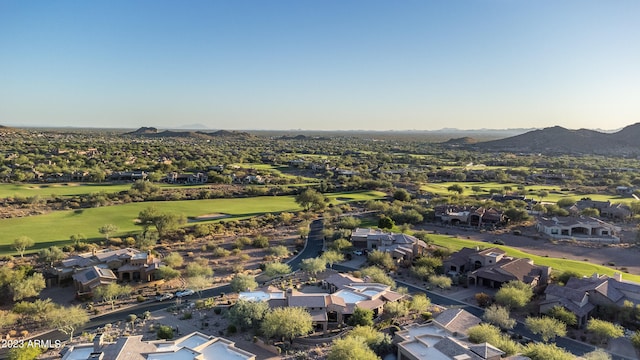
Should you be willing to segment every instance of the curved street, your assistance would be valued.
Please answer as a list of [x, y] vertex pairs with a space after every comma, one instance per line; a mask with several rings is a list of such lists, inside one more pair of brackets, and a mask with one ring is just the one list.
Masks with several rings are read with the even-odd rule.
[[[125, 320], [128, 314], [134, 313], [138, 314], [147, 311], [151, 312], [164, 309], [171, 306], [174, 302], [155, 302], [151, 301], [94, 317], [90, 321], [83, 329], [77, 331], [76, 335], [87, 330], [93, 330], [107, 324]], [[299, 269], [302, 260], [318, 256], [323, 249], [324, 241], [323, 232], [323, 219], [316, 219], [310, 225], [310, 230], [305, 247], [299, 254], [288, 262], [294, 271]], [[443, 306], [451, 306], [460, 307], [481, 318], [485, 310], [480, 308], [434, 292], [397, 280], [396, 284], [407, 288], [410, 293], [424, 293], [430, 298], [432, 303]], [[597, 349], [593, 346], [565, 337], [559, 337], [554, 341], [558, 346], [565, 349], [575, 355], [579, 356]], [[227, 284], [202, 291], [202, 298], [212, 297], [231, 292], [231, 287]], [[68, 336], [58, 331], [52, 331], [32, 338], [45, 341], [66, 340]], [[540, 337], [531, 333], [522, 323], [518, 322], [512, 331], [516, 334], [537, 341], [541, 341]], [[348, 272], [356, 269], [334, 263], [333, 268], [341, 272]], [[611, 354], [614, 360], [634, 360], [626, 357]], [[0, 349], [0, 358], [6, 358], [6, 349]]]

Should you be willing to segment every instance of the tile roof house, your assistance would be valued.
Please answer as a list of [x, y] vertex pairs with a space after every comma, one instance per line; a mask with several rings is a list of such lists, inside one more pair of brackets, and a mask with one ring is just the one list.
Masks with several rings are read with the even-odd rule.
[[441, 360], [500, 360], [505, 353], [488, 343], [478, 344], [473, 344], [454, 336], [447, 330], [432, 322], [420, 325], [411, 325], [395, 333], [393, 341], [396, 345], [398, 350], [397, 358], [404, 360], [430, 360], [434, 359]]
[[479, 324], [483, 321], [476, 316], [463, 309], [450, 308], [442, 312], [435, 317], [434, 322], [441, 326], [444, 329], [455, 336], [461, 336], [466, 339], [468, 329]]
[[[384, 304], [388, 302], [396, 302], [406, 296], [393, 291], [389, 286], [376, 283], [366, 283], [359, 279], [359, 281], [336, 287], [335, 285], [329, 288], [336, 291], [329, 293], [306, 293], [291, 289], [283, 291], [272, 288], [247, 292], [239, 292], [239, 299], [254, 301], [267, 301], [270, 307], [296, 306], [306, 308], [312, 316], [315, 324], [326, 331], [330, 322], [341, 324], [347, 320], [353, 313], [356, 307], [372, 310], [376, 316], [383, 312]], [[349, 279], [351, 275], [340, 274], [345, 279]], [[334, 283], [338, 282], [335, 275], [333, 279], [327, 278]]]
[[592, 208], [598, 209], [600, 213], [600, 217], [614, 219], [626, 219], [632, 216], [632, 212], [629, 206], [621, 203], [611, 203], [611, 201], [596, 201], [588, 199], [578, 200], [569, 210], [573, 214], [579, 214], [583, 209]]
[[444, 205], [439, 205], [434, 208], [435, 218], [446, 224], [457, 225], [466, 225], [479, 228], [484, 227], [491, 227], [506, 222], [507, 219], [502, 211], [495, 208], [476, 207], [470, 206]]
[[75, 288], [78, 294], [82, 294], [91, 293], [95, 287], [117, 282], [117, 278], [113, 271], [104, 267], [92, 266], [74, 274], [72, 276]]
[[581, 217], [555, 217], [551, 218], [539, 217], [536, 224], [536, 229], [540, 232], [554, 239], [561, 239], [603, 243], [620, 243], [620, 238], [616, 235], [621, 231], [620, 227], [605, 222], [596, 218], [580, 216]]
[[[111, 250], [109, 249], [97, 250], [87, 253], [74, 255], [61, 261], [59, 265], [47, 270], [50, 275], [54, 277], [59, 281], [71, 277], [76, 284], [76, 288], [80, 293], [89, 292], [89, 288], [93, 289], [93, 279], [92, 275], [97, 275], [105, 281], [115, 276], [115, 280], [109, 280], [109, 282], [122, 281], [151, 281], [155, 279], [154, 275], [156, 270], [160, 267], [162, 261], [149, 252], [145, 252], [130, 248]], [[87, 288], [86, 283], [91, 283]]]
[[498, 288], [504, 283], [514, 280], [519, 280], [534, 287], [548, 284], [551, 268], [545, 266], [535, 265], [532, 260], [528, 259], [508, 257], [503, 250], [497, 248], [481, 249], [463, 248], [443, 261], [443, 266], [446, 273], [451, 276], [456, 276], [462, 274], [466, 274], [469, 285], [480, 285], [494, 288]]
[[360, 249], [377, 250], [390, 253], [395, 261], [412, 261], [414, 258], [424, 254], [428, 247], [425, 242], [410, 235], [399, 233], [388, 233], [381, 230], [368, 228], [357, 228], [352, 231], [351, 241], [355, 249]]
[[123, 337], [112, 343], [104, 343], [101, 335], [96, 336], [93, 343], [79, 344], [66, 347], [61, 353], [62, 360], [159, 360], [163, 359], [180, 360], [228, 359], [233, 360], [256, 360], [256, 355], [235, 347], [234, 343], [222, 338], [206, 335], [199, 332], [195, 332], [172, 341], [142, 341], [142, 336]]
[[564, 286], [554, 285], [556, 284], [549, 285], [545, 291], [545, 300], [540, 303], [540, 312], [545, 313], [555, 306], [561, 306], [575, 314], [578, 321], [578, 326], [583, 326], [593, 311], [599, 306], [622, 306], [627, 300], [636, 305], [640, 304], [640, 284], [631, 282], [623, 281], [621, 273], [616, 273], [613, 278], [606, 275], [600, 275], [596, 274], [587, 278], [570, 278]]

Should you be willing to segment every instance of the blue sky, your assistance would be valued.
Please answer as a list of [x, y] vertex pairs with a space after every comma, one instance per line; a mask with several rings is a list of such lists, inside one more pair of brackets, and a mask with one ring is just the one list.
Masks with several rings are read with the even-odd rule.
[[314, 129], [429, 130], [450, 127], [465, 129], [563, 126], [569, 128], [615, 129], [640, 121], [640, 1], [543, 0], [539, 1], [493, 0], [395, 1], [361, 0], [287, 1], [283, 0], [159, 1], [39, 1], [1, 0], [0, 5], [0, 124], [16, 126], [140, 127], [176, 128], [197, 123], [213, 129]]

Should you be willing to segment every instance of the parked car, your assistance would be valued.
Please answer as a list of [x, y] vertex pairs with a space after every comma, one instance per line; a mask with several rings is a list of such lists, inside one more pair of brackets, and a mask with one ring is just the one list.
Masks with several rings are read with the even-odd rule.
[[162, 301], [171, 299], [175, 296], [174, 295], [170, 293], [167, 293], [163, 294], [156, 296], [156, 300], [158, 301]]
[[354, 249], [353, 254], [359, 256], [363, 255], [363, 252], [360, 250], [355, 250]]
[[185, 289], [187, 290], [184, 290], [176, 292], [176, 297], [181, 298], [181, 297], [190, 296], [194, 294], [194, 291], [190, 289]]

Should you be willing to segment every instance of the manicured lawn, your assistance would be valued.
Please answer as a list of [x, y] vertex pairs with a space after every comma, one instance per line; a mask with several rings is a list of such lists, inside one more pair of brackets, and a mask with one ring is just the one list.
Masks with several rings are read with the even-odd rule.
[[[238, 166], [245, 169], [251, 169], [267, 171], [271, 172], [275, 175], [286, 178], [293, 179], [297, 179], [299, 176], [290, 173], [293, 169], [286, 165], [273, 165], [269, 164], [247, 163], [237, 163], [232, 165]], [[303, 181], [315, 183], [319, 182], [319, 180], [315, 178], [300, 176]]]
[[[556, 202], [562, 198], [568, 197], [577, 200], [587, 197], [597, 201], [605, 201], [609, 200], [613, 203], [629, 203], [633, 199], [617, 196], [619, 195], [597, 194], [580, 194], [570, 191], [562, 191], [560, 186], [534, 185], [530, 186], [525, 186], [526, 196], [539, 202], [538, 192], [542, 190], [547, 191], [548, 195], [541, 200], [544, 202]], [[510, 183], [506, 183], [486, 182], [482, 183], [476, 182], [446, 182], [442, 183], [430, 183], [421, 186], [421, 190], [427, 191], [435, 194], [444, 196], [453, 194], [446, 189], [453, 184], [461, 185], [464, 189], [463, 195], [468, 196], [472, 196], [476, 195], [471, 189], [475, 186], [481, 187], [481, 191], [476, 194], [479, 195], [485, 195], [489, 194], [491, 190], [502, 189], [506, 186], [511, 187], [514, 191], [517, 190], [518, 184]]]
[[[194, 217], [214, 213], [221, 213], [226, 214], [235, 219], [242, 219], [266, 213], [277, 213], [285, 211], [295, 212], [302, 210], [295, 202], [293, 196], [262, 196], [264, 197], [203, 200], [132, 203], [115, 206], [54, 212], [49, 214], [36, 216], [0, 220], [0, 254], [16, 253], [9, 247], [13, 240], [18, 237], [23, 235], [31, 237], [37, 244], [32, 251], [40, 248], [68, 243], [70, 235], [81, 233], [91, 240], [102, 237], [98, 232], [99, 227], [106, 224], [114, 224], [118, 226], [119, 233], [111, 236], [119, 236], [141, 230], [135, 222], [139, 212], [148, 207], [153, 206], [163, 211], [183, 214], [188, 217]], [[386, 194], [369, 190], [368, 192], [348, 192], [327, 194], [333, 204], [337, 204], [355, 201], [363, 201], [382, 198]]]
[[[465, 247], [475, 248], [477, 246], [484, 248], [496, 247], [502, 249], [510, 256], [521, 258], [528, 258], [533, 260], [535, 264], [549, 266], [555, 271], [562, 272], [570, 270], [588, 276], [592, 275], [593, 273], [606, 274], [610, 276], [619, 271], [604, 266], [592, 264], [587, 262], [540, 256], [535, 255], [507, 246], [491, 244], [489, 243], [457, 238], [446, 235], [429, 235], [429, 238], [433, 240], [436, 245], [443, 246], [455, 251]], [[623, 273], [623, 279], [638, 282], [640, 282], [640, 276], [631, 274]]]
[[[24, 197], [39, 196], [45, 198], [49, 197], [53, 195], [58, 196], [73, 196], [84, 195], [103, 192], [108, 193], [113, 193], [130, 190], [132, 183], [120, 184], [96, 183], [57, 183], [55, 184], [0, 184], [0, 198], [16, 196]], [[184, 188], [184, 185], [157, 184], [163, 188]], [[196, 187], [206, 187], [206, 185], [198, 185], [194, 186], [187, 186], [191, 188]]]

